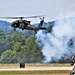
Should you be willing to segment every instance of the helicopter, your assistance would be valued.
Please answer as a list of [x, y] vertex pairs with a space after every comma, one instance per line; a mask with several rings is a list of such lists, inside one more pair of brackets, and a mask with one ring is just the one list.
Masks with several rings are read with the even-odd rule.
[[[44, 15], [40, 15], [42, 16], [36, 16], [24, 17], [0, 17], [0, 18], [9, 19], [18, 19], [20, 20], [13, 21], [11, 25], [11, 26], [14, 30], [15, 32], [16, 28], [18, 28], [24, 30], [24, 29], [33, 30], [36, 32], [38, 30], [46, 30], [46, 27], [42, 27], [44, 22]], [[36, 26], [35, 26], [31, 24], [31, 21], [25, 20], [23, 19], [26, 18], [38, 18], [39, 17], [41, 21], [40, 22], [37, 28]]]

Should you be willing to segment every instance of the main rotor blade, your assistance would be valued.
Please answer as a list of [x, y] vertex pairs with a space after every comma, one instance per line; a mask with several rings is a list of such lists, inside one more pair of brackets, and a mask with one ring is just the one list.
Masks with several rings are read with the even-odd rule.
[[38, 15], [40, 16], [36, 16], [24, 17], [25, 18], [35, 18], [40, 17], [44, 17], [46, 15]]
[[0, 17], [0, 18], [7, 19], [19, 19], [19, 17]]
[[35, 18], [40, 17], [44, 17], [46, 15], [42, 15], [38, 16], [34, 16], [24, 17], [0, 17], [0, 18], [7, 19], [18, 19], [29, 18]]

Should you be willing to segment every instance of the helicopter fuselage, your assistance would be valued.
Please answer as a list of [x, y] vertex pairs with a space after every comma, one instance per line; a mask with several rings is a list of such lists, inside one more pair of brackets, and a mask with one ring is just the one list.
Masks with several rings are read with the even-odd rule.
[[[15, 28], [13, 29], [16, 30], [16, 28], [19, 28], [23, 30], [25, 29], [32, 30], [36, 30], [34, 31], [38, 30], [42, 30], [40, 29], [45, 30], [43, 29], [47, 30], [46, 29], [45, 27], [39, 27], [43, 25], [41, 25], [37, 27], [35, 27], [35, 26], [30, 24], [31, 21], [23, 20], [18, 20], [14, 21], [11, 25], [11, 27]], [[40, 24], [41, 24], [41, 23], [40, 22]]]

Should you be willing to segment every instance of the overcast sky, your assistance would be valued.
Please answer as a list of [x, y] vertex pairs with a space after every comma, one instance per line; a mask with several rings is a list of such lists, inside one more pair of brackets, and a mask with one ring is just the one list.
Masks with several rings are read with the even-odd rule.
[[0, 0], [0, 16], [26, 16], [41, 15], [46, 15], [45, 20], [48, 21], [56, 20], [57, 18], [61, 18], [62, 16], [71, 15], [73, 14], [74, 16], [75, 12], [75, 0]]

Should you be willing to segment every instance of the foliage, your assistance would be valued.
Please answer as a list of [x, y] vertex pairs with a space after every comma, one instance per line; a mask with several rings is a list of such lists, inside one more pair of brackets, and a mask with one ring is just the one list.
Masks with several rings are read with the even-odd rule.
[[34, 62], [41, 62], [41, 61], [44, 57], [42, 54], [41, 50], [39, 48], [35, 42], [36, 38], [34, 37], [29, 37], [31, 38], [27, 39], [26, 44], [25, 46], [22, 46], [21, 54], [23, 54], [23, 57], [21, 57], [25, 59], [21, 61], [29, 63], [31, 62], [33, 63]]
[[31, 71], [0, 71], [0, 75], [9, 75], [7, 74], [11, 75], [15, 75], [13, 74], [18, 75], [69, 75], [70, 71], [71, 70], [34, 70], [36, 71], [33, 70]]
[[[2, 38], [0, 38], [1, 42], [0, 40], [0, 44], [2, 48], [0, 50], [1, 51], [0, 58], [0, 62], [5, 63], [16, 63], [27, 62], [28, 63], [33, 62], [31, 63], [36, 62], [41, 62], [43, 60], [44, 56], [43, 57], [42, 53], [40, 49], [35, 42], [36, 38], [34, 36], [33, 31], [31, 35], [31, 32], [28, 31], [28, 34], [26, 31], [24, 35], [24, 31], [23, 33], [21, 32], [15, 31], [17, 32], [11, 32], [10, 30], [10, 34], [8, 31], [4, 34], [4, 33], [5, 32], [0, 31], [0, 34]], [[25, 36], [26, 33], [27, 36]], [[29, 34], [30, 32], [30, 36]], [[4, 36], [4, 35], [6, 36], [5, 37]], [[8, 34], [6, 35], [5, 34]]]
[[3, 30], [1, 28], [0, 31], [0, 55], [1, 55], [2, 51], [6, 50], [4, 48], [4, 44], [5, 34]]

